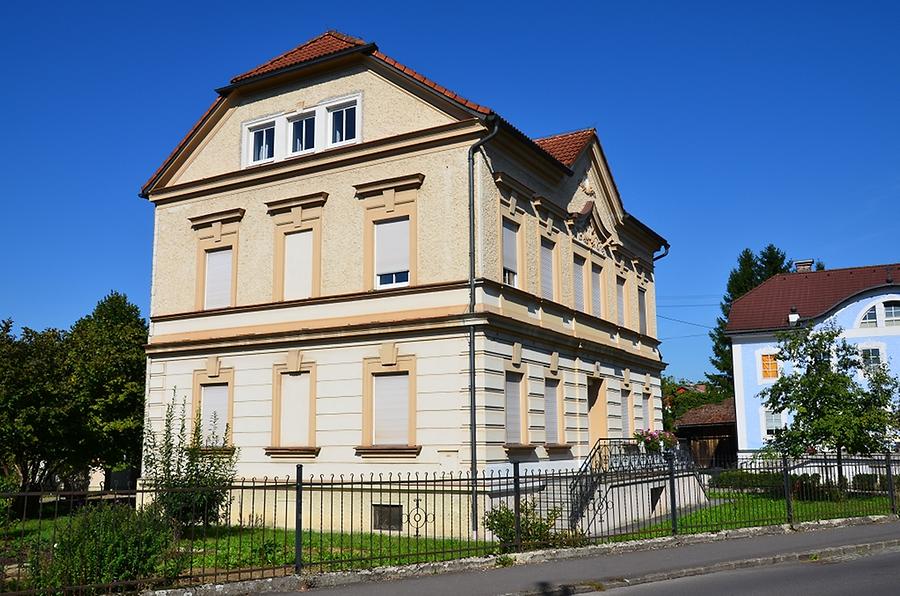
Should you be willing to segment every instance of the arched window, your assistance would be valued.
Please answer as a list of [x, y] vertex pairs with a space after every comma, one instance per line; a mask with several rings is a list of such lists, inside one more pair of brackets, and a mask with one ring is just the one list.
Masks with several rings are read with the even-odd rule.
[[877, 326], [877, 320], [876, 307], [872, 306], [865, 314], [861, 320], [860, 327], [864, 328]]
[[893, 301], [884, 303], [885, 317], [885, 326], [900, 326], [900, 301]]

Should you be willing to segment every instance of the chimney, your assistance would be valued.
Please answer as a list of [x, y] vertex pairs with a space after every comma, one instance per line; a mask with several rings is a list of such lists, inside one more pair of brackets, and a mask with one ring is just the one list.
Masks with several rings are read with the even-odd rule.
[[811, 272], [814, 263], [814, 259], [804, 259], [795, 261], [795, 273], [807, 273]]

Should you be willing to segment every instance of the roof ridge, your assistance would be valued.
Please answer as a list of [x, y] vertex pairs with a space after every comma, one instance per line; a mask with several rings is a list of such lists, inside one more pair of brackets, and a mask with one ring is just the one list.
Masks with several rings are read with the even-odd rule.
[[579, 134], [584, 133], [596, 133], [596, 127], [588, 127], [590, 128], [579, 129], [567, 132], [559, 133], [546, 136], [542, 137], [537, 137], [533, 138], [534, 141], [538, 141], [551, 139], [561, 137]]
[[307, 40], [288, 50], [281, 53], [267, 61], [247, 71], [237, 75], [231, 79], [232, 83], [246, 79], [252, 78], [262, 70], [283, 59], [290, 54], [299, 51], [305, 47], [330, 36], [340, 41], [356, 46], [366, 45], [366, 42], [360, 38], [353, 37], [335, 30], [328, 30]]

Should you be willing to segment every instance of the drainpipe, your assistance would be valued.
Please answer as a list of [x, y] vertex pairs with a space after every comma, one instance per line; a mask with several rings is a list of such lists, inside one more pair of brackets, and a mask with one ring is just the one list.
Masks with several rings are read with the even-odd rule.
[[[497, 134], [499, 130], [499, 119], [492, 113], [485, 119], [485, 123], [493, 123], [493, 128], [490, 133], [473, 144], [468, 150], [468, 214], [469, 236], [469, 302], [468, 313], [471, 319], [474, 319], [476, 301], [475, 292], [476, 259], [475, 216], [474, 154], [483, 145]], [[476, 425], [475, 352], [475, 325], [473, 320], [469, 323], [468, 338], [468, 355], [470, 434], [471, 459], [470, 463], [471, 497], [471, 518], [473, 538], [477, 538], [478, 522], [477, 489], [477, 465], [476, 448], [477, 432]]]

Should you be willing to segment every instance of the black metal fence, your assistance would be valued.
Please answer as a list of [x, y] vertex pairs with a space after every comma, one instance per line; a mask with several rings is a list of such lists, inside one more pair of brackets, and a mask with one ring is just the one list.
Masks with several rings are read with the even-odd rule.
[[301, 572], [335, 571], [437, 561], [544, 547], [566, 547], [744, 527], [897, 513], [896, 477], [900, 462], [898, 454], [861, 457], [823, 454], [801, 458], [755, 458], [727, 468], [698, 468], [682, 453], [647, 453], [628, 441], [600, 441], [578, 469], [539, 469], [513, 464], [472, 477], [466, 473], [343, 476], [305, 475], [300, 465], [292, 478], [241, 481], [226, 487], [189, 486], [123, 491], [0, 493], [0, 593], [110, 592], [280, 576]]

